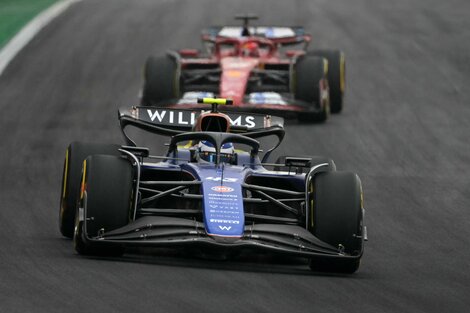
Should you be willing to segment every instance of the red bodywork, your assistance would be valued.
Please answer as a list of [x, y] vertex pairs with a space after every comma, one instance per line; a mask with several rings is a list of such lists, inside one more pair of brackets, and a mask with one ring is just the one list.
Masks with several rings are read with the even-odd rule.
[[[274, 75], [284, 75], [286, 80], [285, 91], [278, 93], [287, 94], [291, 92], [290, 82], [292, 73], [292, 69], [298, 57], [305, 54], [306, 49], [311, 39], [310, 35], [295, 36], [279, 38], [267, 38], [260, 36], [234, 37], [214, 36], [203, 34], [202, 39], [208, 49], [209, 54], [201, 57], [196, 49], [183, 49], [178, 51], [178, 59], [182, 74], [196, 72], [192, 75], [204, 75], [205, 70], [208, 78], [212, 75], [217, 78], [216, 90], [210, 90], [218, 97], [233, 99], [233, 109], [240, 108], [255, 111], [292, 111], [296, 112], [309, 110], [305, 105], [294, 100], [294, 97], [288, 98], [283, 98], [284, 103], [252, 103], [247, 100], [248, 86], [254, 75], [266, 76], [266, 73], [274, 73]], [[178, 107], [183, 108], [193, 108], [198, 106], [192, 102], [186, 104], [184, 100], [179, 102]], [[197, 89], [198, 85], [191, 87], [190, 91], [209, 91], [201, 82], [201, 90]], [[304, 45], [300, 48], [288, 50], [280, 48], [289, 45]], [[270, 90], [268, 85], [266, 92], [277, 90]], [[260, 79], [259, 85], [263, 85]]]

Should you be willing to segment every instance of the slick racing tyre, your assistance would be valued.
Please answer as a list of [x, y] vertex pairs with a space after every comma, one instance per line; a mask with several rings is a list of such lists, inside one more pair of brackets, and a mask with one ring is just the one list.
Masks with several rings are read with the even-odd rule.
[[122, 157], [106, 155], [94, 155], [88, 157], [85, 161], [83, 167], [83, 176], [81, 184], [80, 205], [75, 220], [75, 226], [74, 243], [76, 251], [80, 254], [86, 255], [117, 256], [121, 255], [124, 251], [122, 246], [118, 244], [112, 244], [101, 242], [96, 243], [87, 239], [97, 237], [100, 233], [110, 231], [124, 226], [128, 224], [132, 200], [133, 170], [131, 163]]
[[151, 56], [147, 59], [144, 70], [144, 84], [142, 94], [142, 105], [148, 106], [161, 105], [160, 103], [166, 100], [175, 99], [180, 96], [180, 77], [178, 67], [175, 59], [167, 55], [162, 56]]
[[342, 51], [334, 50], [314, 50], [308, 52], [308, 55], [322, 57], [328, 60], [328, 72], [327, 76], [328, 80], [330, 96], [330, 108], [332, 113], [339, 113], [343, 108], [343, 104], [346, 85], [345, 76], [346, 67], [345, 64], [345, 56]]
[[295, 65], [295, 69], [293, 77], [294, 94], [296, 99], [301, 100], [308, 103], [319, 112], [303, 112], [298, 115], [299, 122], [324, 122], [329, 116], [330, 110], [329, 103], [328, 84], [326, 76], [326, 71], [327, 67], [326, 62], [322, 57], [306, 56], [299, 59]]
[[80, 184], [82, 165], [87, 156], [94, 154], [99, 154], [120, 155], [118, 145], [106, 144], [94, 144], [78, 142], [73, 142], [67, 147], [64, 163], [60, 203], [59, 220], [59, 227], [63, 236], [70, 238], [72, 238], [74, 233], [74, 225], [75, 215], [77, 208]]
[[309, 214], [308, 229], [319, 239], [335, 247], [340, 251], [351, 256], [356, 256], [356, 258], [324, 258], [318, 257], [311, 260], [310, 267], [316, 271], [327, 271], [343, 273], [353, 273], [358, 269], [362, 252], [363, 241], [362, 237], [363, 231], [363, 218], [362, 189], [360, 180], [356, 174], [347, 172], [335, 172], [318, 173], [312, 181], [312, 185], [309, 186], [311, 198], [309, 200]]

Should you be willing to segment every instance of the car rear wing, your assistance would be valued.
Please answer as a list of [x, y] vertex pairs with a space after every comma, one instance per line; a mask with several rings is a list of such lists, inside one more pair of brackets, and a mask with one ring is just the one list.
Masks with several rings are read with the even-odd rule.
[[[251, 36], [257, 36], [266, 38], [271, 40], [275, 43], [286, 45], [292, 44], [307, 43], [311, 42], [311, 36], [305, 33], [304, 27], [265, 26], [250, 26], [248, 29]], [[244, 28], [241, 26], [213, 26], [202, 30], [201, 37], [204, 42], [214, 42], [219, 38], [241, 38], [246, 37], [243, 32]]]
[[[161, 135], [168, 136], [174, 136], [182, 133], [191, 131], [196, 120], [200, 114], [210, 110], [192, 109], [178, 109], [161, 107], [135, 106], [130, 108], [121, 108], [118, 112], [118, 116], [123, 134], [128, 145], [135, 146], [135, 142], [126, 134], [125, 130], [127, 126], [131, 125], [140, 129]], [[229, 116], [232, 131], [253, 138], [258, 138], [271, 135], [276, 135], [281, 141], [284, 136], [284, 119], [280, 117], [268, 115], [236, 112], [222, 112]]]

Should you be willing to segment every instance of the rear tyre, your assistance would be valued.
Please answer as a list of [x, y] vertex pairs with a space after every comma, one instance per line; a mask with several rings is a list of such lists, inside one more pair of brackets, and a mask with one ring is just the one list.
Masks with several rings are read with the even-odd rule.
[[163, 101], [178, 98], [180, 94], [180, 77], [178, 73], [178, 67], [175, 59], [167, 55], [162, 56], [151, 56], [147, 59], [144, 70], [144, 83], [142, 95], [142, 105], [149, 106], [159, 105]]
[[343, 52], [338, 50], [315, 50], [308, 52], [308, 55], [322, 57], [328, 60], [328, 72], [327, 77], [329, 86], [330, 104], [330, 108], [332, 113], [338, 113], [342, 111], [343, 107], [343, 102], [346, 85], [345, 76], [346, 67], [345, 64], [345, 56]]
[[295, 98], [308, 103], [319, 112], [314, 113], [310, 112], [303, 112], [298, 115], [299, 122], [324, 122], [329, 116], [330, 110], [329, 103], [328, 84], [326, 76], [326, 71], [327, 67], [324, 59], [319, 57], [305, 56], [298, 60], [295, 66], [295, 71], [293, 77], [293, 89]]
[[67, 147], [64, 165], [62, 179], [59, 219], [59, 227], [63, 236], [70, 238], [72, 238], [74, 233], [74, 225], [75, 215], [77, 208], [78, 201], [82, 167], [84, 159], [88, 156], [94, 154], [99, 154], [120, 155], [118, 145], [104, 144], [93, 144], [77, 142], [73, 142]]
[[359, 257], [357, 258], [340, 258], [336, 259], [328, 258], [312, 258], [310, 266], [314, 271], [329, 271], [345, 273], [353, 273], [358, 269], [362, 252], [363, 241], [361, 237], [363, 224], [362, 193], [362, 189], [360, 180], [356, 174], [347, 172], [327, 172], [325, 173], [319, 173], [314, 179], [313, 197], [310, 208], [311, 219], [308, 226], [309, 230], [319, 239], [335, 247], [342, 250], [345, 254]]
[[124, 251], [122, 245], [97, 242], [93, 242], [87, 239], [97, 237], [102, 233], [107, 232], [122, 227], [128, 224], [132, 200], [133, 168], [129, 161], [121, 157], [105, 155], [92, 155], [85, 160], [83, 169], [82, 190], [80, 202], [80, 209], [82, 212], [76, 215], [75, 226], [74, 244], [77, 252], [84, 255], [117, 256], [122, 255]]

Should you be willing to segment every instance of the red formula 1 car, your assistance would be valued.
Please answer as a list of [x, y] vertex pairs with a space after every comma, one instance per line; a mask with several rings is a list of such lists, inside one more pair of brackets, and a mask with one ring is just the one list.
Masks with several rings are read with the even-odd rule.
[[184, 49], [177, 51], [170, 51], [166, 55], [149, 57], [145, 65], [144, 74], [144, 84], [142, 92], [142, 105], [151, 106], [165, 106], [181, 108], [198, 108], [196, 98], [218, 96], [233, 99], [234, 105], [229, 109], [294, 117], [304, 122], [325, 121], [331, 112], [336, 113], [342, 110], [345, 85], [345, 61], [343, 52], [332, 50], [320, 50], [306, 51], [312, 37], [305, 33], [303, 27], [283, 27], [249, 26], [247, 22], [258, 17], [252, 16], [236, 16], [244, 22], [243, 26], [210, 27], [202, 31], [202, 40], [208, 52], [202, 53], [194, 49]]

